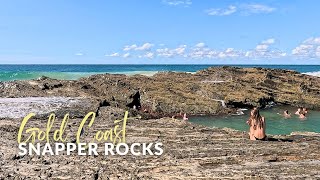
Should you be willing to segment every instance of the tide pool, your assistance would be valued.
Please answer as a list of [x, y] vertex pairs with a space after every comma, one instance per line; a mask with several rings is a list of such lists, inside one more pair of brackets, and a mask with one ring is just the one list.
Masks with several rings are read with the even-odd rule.
[[[320, 111], [308, 111], [307, 118], [305, 119], [299, 119], [297, 115], [293, 115], [298, 108], [288, 107], [283, 106], [281, 107], [275, 107], [268, 109], [261, 110], [260, 114], [266, 118], [267, 126], [266, 133], [274, 135], [284, 135], [299, 131], [302, 132], [315, 132], [320, 133]], [[248, 131], [249, 127], [246, 123], [249, 117], [250, 110], [246, 110], [248, 111], [244, 111], [244, 115], [239, 115], [217, 116], [204, 116], [190, 117], [189, 121], [193, 123], [199, 124], [210, 127], [218, 127], [222, 128], [225, 127], [234, 129], [242, 131]], [[282, 115], [284, 110], [288, 109], [291, 114], [291, 118], [284, 118]]]

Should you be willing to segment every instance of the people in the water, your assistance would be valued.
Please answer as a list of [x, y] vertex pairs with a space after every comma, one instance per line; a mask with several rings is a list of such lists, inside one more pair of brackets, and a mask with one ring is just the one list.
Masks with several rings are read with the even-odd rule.
[[258, 108], [254, 108], [251, 112], [249, 120], [248, 119], [247, 123], [250, 127], [249, 133], [250, 139], [251, 140], [267, 140], [267, 137], [265, 132], [266, 130], [266, 123], [265, 118], [260, 115], [259, 110]]
[[[299, 107], [297, 111], [296, 110], [295, 115], [296, 115], [300, 116], [298, 117], [302, 119], [306, 118], [307, 112], [308, 114], [308, 109], [304, 107], [302, 108], [303, 107]], [[292, 117], [288, 115], [290, 115], [288, 111], [286, 109], [284, 112], [284, 116], [287, 118]]]
[[298, 109], [295, 114], [299, 116], [300, 119], [305, 119], [306, 117], [307, 112], [308, 114], [308, 109], [304, 107], [302, 109], [301, 107], [299, 108]]
[[290, 118], [291, 116], [291, 115], [288, 110], [285, 110], [283, 114], [285, 118]]
[[306, 112], [305, 111], [301, 111], [299, 115], [300, 120], [301, 119], [305, 119], [306, 117]]
[[182, 113], [181, 111], [178, 115], [174, 115], [173, 114], [172, 119], [178, 119], [182, 118], [182, 120], [187, 121], [188, 121], [188, 118], [186, 113], [182, 114]]
[[303, 109], [302, 108], [298, 108], [298, 110], [294, 113], [297, 115], [301, 114], [299, 113], [302, 112]]
[[188, 114], [184, 113], [183, 118], [184, 121], [187, 121], [188, 119], [187, 115]]
[[303, 111], [306, 115], [308, 112], [307, 108], [303, 108]]

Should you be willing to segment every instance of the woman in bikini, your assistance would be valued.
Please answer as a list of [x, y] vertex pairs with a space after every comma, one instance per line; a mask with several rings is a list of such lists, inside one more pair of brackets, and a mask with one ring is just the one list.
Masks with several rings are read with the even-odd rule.
[[265, 131], [266, 127], [266, 125], [265, 118], [260, 115], [259, 110], [258, 108], [254, 108], [251, 112], [251, 114], [249, 120], [248, 119], [247, 123], [250, 127], [250, 133], [249, 131], [250, 139], [251, 140], [265, 140], [267, 139]]

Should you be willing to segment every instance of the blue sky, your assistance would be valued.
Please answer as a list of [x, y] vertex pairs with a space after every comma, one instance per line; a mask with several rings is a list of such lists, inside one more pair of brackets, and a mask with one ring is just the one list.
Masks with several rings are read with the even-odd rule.
[[140, 63], [147, 64], [172, 63], [181, 64], [320, 64], [320, 37], [319, 14], [320, 1], [314, 0], [267, 0], [263, 1], [251, 0], [236, 1], [232, 0], [114, 0], [107, 1], [103, 0], [45, 0], [1, 0], [0, 11], [0, 64], [7, 64], [117, 64], [121, 63], [134, 64]]

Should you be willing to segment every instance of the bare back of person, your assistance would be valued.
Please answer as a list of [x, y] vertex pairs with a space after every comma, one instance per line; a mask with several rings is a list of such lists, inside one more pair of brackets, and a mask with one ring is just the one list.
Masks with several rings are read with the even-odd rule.
[[266, 134], [265, 132], [266, 126], [265, 119], [266, 118], [262, 117], [262, 121], [263, 125], [260, 127], [261, 126], [256, 126], [256, 128], [251, 131], [253, 131], [252, 133], [255, 139], [258, 140], [264, 140], [266, 138]]

